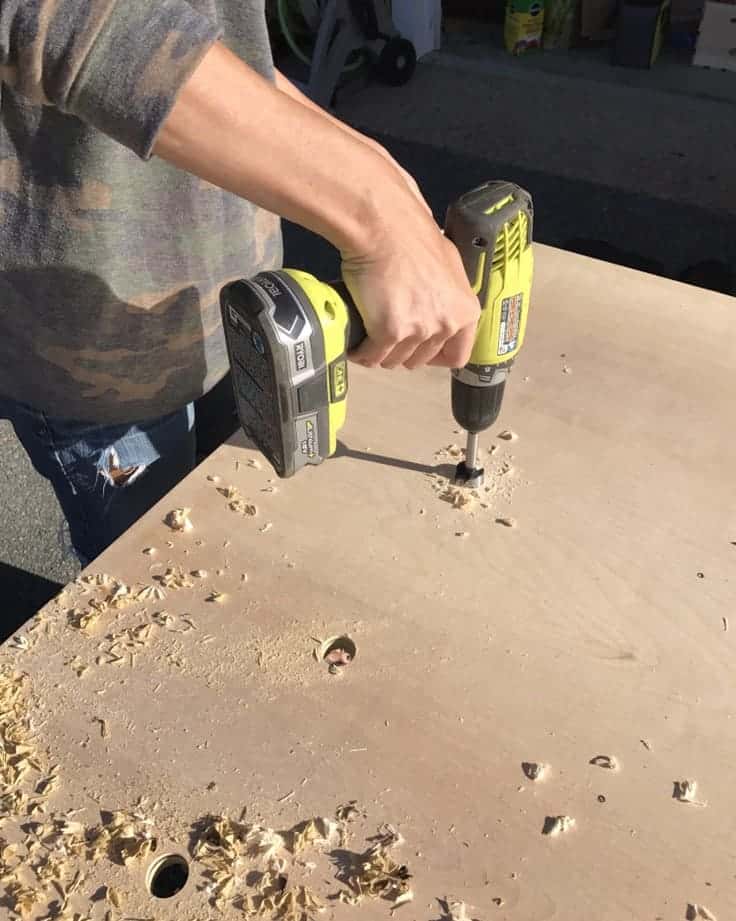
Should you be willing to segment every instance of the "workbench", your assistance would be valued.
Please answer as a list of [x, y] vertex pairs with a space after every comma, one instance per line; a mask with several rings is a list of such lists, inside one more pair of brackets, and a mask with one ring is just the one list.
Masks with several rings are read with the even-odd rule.
[[[450, 416], [448, 372], [436, 369], [416, 373], [352, 370], [349, 417], [336, 458], [282, 482], [240, 435], [220, 448], [1, 649], [0, 717], [6, 750], [0, 850], [6, 872], [0, 918], [12, 917], [13, 884], [34, 861], [50, 885], [35, 901], [26, 894], [27, 919], [49, 917], [66, 905], [70, 918], [192, 919], [240, 917], [258, 903], [259, 860], [275, 859], [282, 891], [300, 879], [311, 895], [303, 906], [274, 898], [284, 917], [351, 921], [467, 919], [482, 921], [646, 921], [736, 917], [733, 761], [736, 748], [734, 641], [736, 413], [736, 304], [733, 299], [539, 246], [527, 343], [512, 374], [500, 423], [482, 439], [488, 486], [463, 508], [446, 488], [462, 439]], [[395, 879], [356, 898], [372, 846]], [[192, 529], [172, 530], [168, 513], [184, 507]], [[148, 891], [169, 854], [159, 891], [181, 890], [155, 899]]]

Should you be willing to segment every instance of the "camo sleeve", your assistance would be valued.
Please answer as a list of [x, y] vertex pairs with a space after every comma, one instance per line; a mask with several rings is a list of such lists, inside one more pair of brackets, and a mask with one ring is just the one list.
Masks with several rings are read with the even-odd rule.
[[221, 36], [218, 24], [183, 0], [7, 0], [0, 0], [0, 79], [35, 104], [50, 105], [75, 116], [123, 144], [143, 159], [149, 159], [158, 133], [180, 90], [209, 48]]

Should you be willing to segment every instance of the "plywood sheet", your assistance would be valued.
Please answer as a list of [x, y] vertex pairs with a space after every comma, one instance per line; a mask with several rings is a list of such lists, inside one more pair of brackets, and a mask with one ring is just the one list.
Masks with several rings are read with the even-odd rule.
[[[288, 482], [273, 482], [268, 468], [238, 438], [217, 452], [95, 564], [87, 575], [107, 574], [137, 592], [160, 583], [169, 566], [195, 573], [157, 599], [150, 590], [128, 606], [120, 592], [94, 620], [90, 599], [115, 596], [115, 584], [79, 583], [1, 651], [6, 668], [29, 676], [14, 710], [5, 683], [4, 737], [28, 720], [37, 763], [15, 786], [29, 797], [2, 800], [9, 817], [0, 832], [10, 842], [45, 837], [52, 854], [60, 854], [58, 818], [69, 810], [102, 852], [98, 862], [67, 858], [68, 881], [83, 873], [67, 903], [84, 917], [180, 919], [217, 917], [217, 893], [202, 861], [192, 860], [190, 881], [179, 897], [155, 901], [146, 892], [145, 875], [153, 857], [172, 849], [188, 857], [207, 826], [221, 814], [285, 832], [311, 817], [329, 817], [352, 800], [360, 811], [342, 845], [313, 845], [288, 867], [325, 902], [325, 919], [389, 919], [392, 902], [380, 899], [353, 906], [338, 902], [340, 868], [354, 867], [386, 822], [406, 839], [394, 856], [411, 871], [414, 900], [396, 911], [408, 921], [449, 918], [447, 900], [464, 901], [469, 919], [513, 921], [663, 919], [735, 917], [732, 760], [736, 745], [733, 602], [736, 542], [733, 478], [736, 445], [734, 300], [538, 246], [534, 313], [498, 428], [482, 439], [491, 487], [471, 509], [455, 508], [440, 497], [456, 441], [445, 373], [354, 373], [342, 455]], [[161, 841], [155, 854], [120, 862], [120, 846], [95, 836], [111, 810], [133, 810], [144, 796], [128, 835], [145, 846], [145, 832]], [[319, 641], [343, 634], [354, 640], [358, 656], [336, 676], [312, 654]], [[241, 916], [229, 899], [249, 893], [258, 880], [249, 861], [239, 863], [242, 879], [222, 897], [224, 917]], [[193, 530], [173, 533], [162, 520], [174, 507], [189, 507]], [[258, 508], [255, 517], [229, 508], [228, 486]], [[64, 900], [49, 889], [29, 917], [44, 917]], [[557, 837], [541, 833], [559, 815], [576, 820]], [[121, 911], [104, 900], [107, 884], [123, 894]], [[34, 792], [53, 764], [51, 792]], [[548, 765], [533, 781], [527, 763]], [[6, 896], [0, 918], [13, 916]]]

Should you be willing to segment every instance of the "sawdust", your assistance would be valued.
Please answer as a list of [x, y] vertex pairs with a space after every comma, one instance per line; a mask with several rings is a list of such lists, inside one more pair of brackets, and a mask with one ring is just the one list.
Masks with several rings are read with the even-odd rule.
[[505, 527], [510, 528], [517, 528], [517, 523], [516, 519], [509, 517], [500, 517], [496, 519], [496, 523]]
[[465, 449], [454, 443], [441, 448], [436, 451], [434, 456], [436, 460], [453, 459], [451, 460], [459, 461], [465, 457]]
[[708, 803], [696, 799], [697, 785], [697, 781], [693, 779], [675, 780], [673, 786], [673, 798], [683, 803], [704, 807]]
[[452, 921], [471, 921], [468, 915], [466, 902], [453, 896], [448, 896], [445, 901], [448, 918]]
[[617, 760], [614, 756], [606, 755], [599, 755], [591, 758], [589, 764], [613, 771], [619, 771], [619, 764]]
[[136, 597], [138, 601], [144, 602], [153, 601], [158, 601], [163, 600], [166, 596], [166, 592], [161, 586], [155, 585], [150, 585], [145, 587], [138, 592]]
[[303, 855], [308, 849], [324, 854], [342, 842], [337, 822], [322, 817], [304, 821], [283, 832], [262, 825], [233, 820], [226, 816], [219, 816], [208, 820], [193, 848], [193, 856], [204, 868], [205, 890], [215, 908], [222, 911], [229, 906], [241, 909], [248, 917], [289, 921], [306, 921], [324, 910], [324, 903], [310, 887], [298, 882], [299, 870], [305, 866]]
[[227, 601], [229, 596], [225, 593], [214, 590], [204, 599], [208, 602], [214, 603], [223, 604]]
[[175, 590], [179, 590], [185, 588], [191, 588], [194, 584], [189, 576], [182, 567], [173, 566], [166, 569], [165, 574], [153, 577], [163, 588]]
[[518, 434], [511, 430], [504, 430], [498, 434], [498, 438], [505, 441], [514, 441], [518, 440]]
[[181, 507], [173, 510], [168, 513], [163, 521], [174, 531], [187, 532], [193, 530], [193, 525], [189, 517], [192, 510], [189, 508]]
[[146, 555], [150, 556], [154, 555], [158, 552], [156, 548], [154, 547], [145, 547], [141, 552]]
[[[103, 857], [125, 863], [145, 856], [155, 848], [155, 838], [151, 830], [152, 821], [142, 814], [143, 800], [130, 812], [113, 813], [105, 823], [90, 827], [74, 817], [79, 810], [53, 814], [49, 810], [49, 798], [60, 786], [59, 764], [48, 764], [36, 744], [30, 715], [31, 705], [29, 680], [25, 677], [4, 668], [0, 673], [0, 790], [0, 825], [4, 829], [0, 842], [0, 876], [9, 908], [23, 918], [37, 912], [38, 917], [82, 919], [88, 915], [72, 910], [71, 902], [86, 877], [87, 867]], [[95, 718], [105, 736], [107, 723], [100, 718]]]
[[557, 816], [546, 816], [542, 831], [543, 835], [554, 837], [567, 832], [573, 828], [576, 823], [574, 818], [566, 815], [561, 815]]
[[530, 781], [542, 781], [548, 770], [548, 765], [543, 763], [529, 762], [523, 762], [521, 766], [524, 774]]
[[698, 921], [698, 919], [703, 919], [703, 921], [717, 921], [716, 916], [707, 908], [704, 905], [695, 903], [688, 903], [686, 910], [686, 921]]

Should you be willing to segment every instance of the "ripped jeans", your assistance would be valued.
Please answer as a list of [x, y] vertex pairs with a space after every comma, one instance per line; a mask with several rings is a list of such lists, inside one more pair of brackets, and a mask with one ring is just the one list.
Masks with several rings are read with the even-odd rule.
[[194, 468], [196, 452], [193, 403], [167, 416], [135, 424], [101, 425], [56, 419], [23, 404], [0, 397], [0, 418], [8, 419], [37, 472], [51, 482], [69, 526], [73, 547], [83, 566], [89, 563]]

